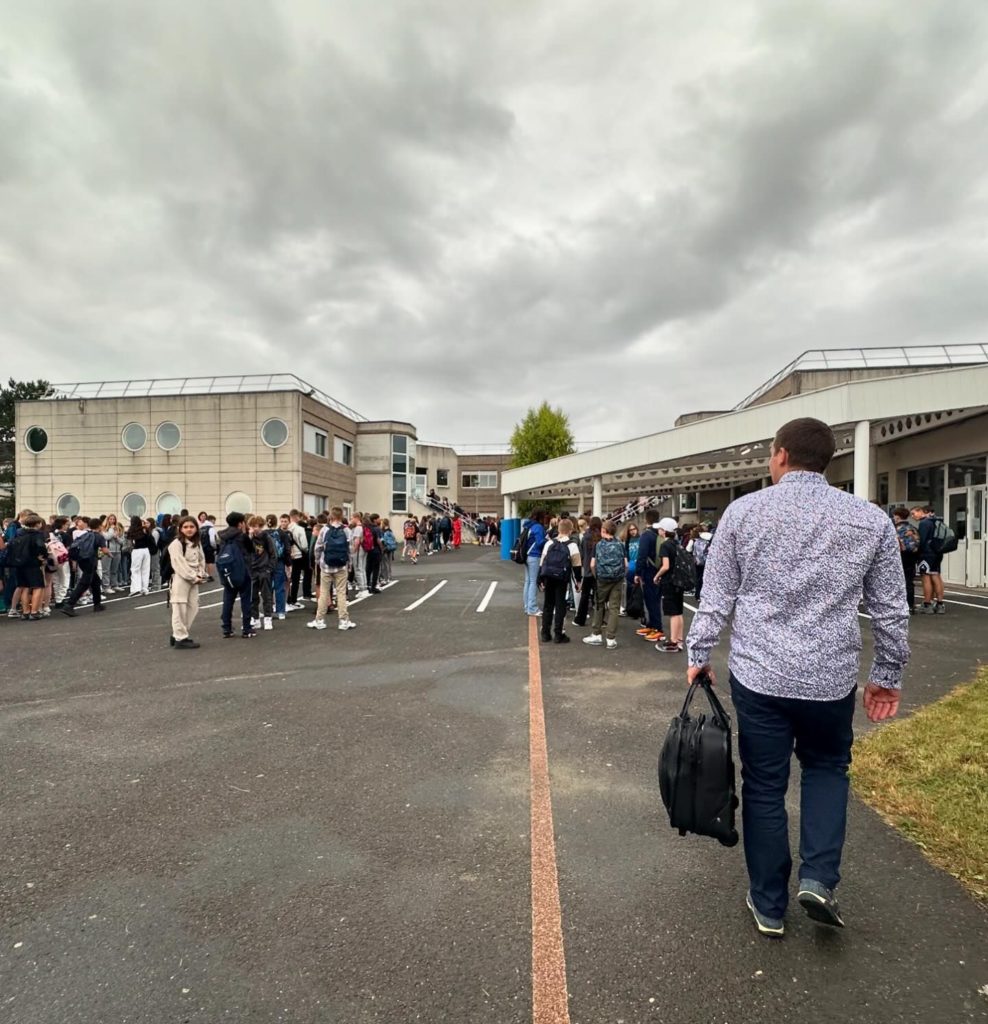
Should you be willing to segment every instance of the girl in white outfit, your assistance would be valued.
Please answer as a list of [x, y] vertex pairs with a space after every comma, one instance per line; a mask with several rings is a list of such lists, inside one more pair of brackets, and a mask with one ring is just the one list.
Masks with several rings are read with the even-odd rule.
[[168, 553], [173, 574], [170, 581], [169, 601], [171, 608], [172, 628], [171, 645], [178, 649], [188, 649], [199, 648], [200, 644], [191, 638], [190, 630], [198, 611], [199, 587], [208, 577], [200, 540], [199, 524], [193, 517], [187, 516], [180, 521], [176, 538], [168, 545]]

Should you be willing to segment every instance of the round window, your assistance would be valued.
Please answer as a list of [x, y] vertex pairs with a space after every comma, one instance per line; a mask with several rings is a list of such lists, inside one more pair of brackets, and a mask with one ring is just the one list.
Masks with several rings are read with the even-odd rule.
[[28, 450], [36, 454], [44, 451], [48, 445], [48, 434], [43, 428], [36, 426], [32, 426], [26, 431], [25, 438], [25, 443]]
[[249, 514], [252, 510], [252, 502], [249, 496], [245, 492], [234, 491], [227, 497], [225, 507], [226, 513], [237, 512], [244, 514]]
[[147, 442], [147, 431], [144, 426], [138, 423], [130, 423], [123, 428], [122, 435], [122, 443], [124, 447], [130, 451], [135, 452], [139, 451], [144, 448]]
[[58, 498], [56, 504], [56, 514], [60, 516], [74, 517], [80, 515], [81, 505], [79, 499], [75, 496], [69, 493], [65, 493]]
[[162, 423], [157, 427], [156, 434], [156, 442], [161, 449], [168, 451], [173, 450], [178, 447], [181, 440], [181, 432], [179, 427], [173, 422], [167, 421]]
[[121, 507], [123, 515], [127, 518], [136, 517], [143, 518], [147, 510], [147, 503], [145, 499], [142, 495], [135, 492], [130, 492], [123, 498]]
[[288, 438], [288, 426], [286, 422], [277, 418], [273, 418], [265, 421], [261, 428], [261, 438], [266, 445], [271, 448], [278, 448], [285, 444]]
[[179, 514], [182, 508], [182, 503], [178, 496], [172, 492], [165, 492], [158, 496], [156, 503], [156, 510], [157, 514], [168, 514], [174, 516]]

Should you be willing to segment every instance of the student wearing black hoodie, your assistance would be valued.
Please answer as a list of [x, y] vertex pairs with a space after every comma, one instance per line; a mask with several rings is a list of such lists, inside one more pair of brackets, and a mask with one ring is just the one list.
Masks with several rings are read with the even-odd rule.
[[[241, 606], [242, 626], [242, 637], [253, 638], [256, 634], [251, 626], [252, 581], [249, 572], [245, 571], [242, 584], [236, 589], [224, 584], [221, 618], [222, 630], [224, 638], [230, 638], [234, 635], [232, 625], [232, 615], [234, 603], [239, 596]], [[234, 544], [239, 546], [245, 567], [249, 567], [253, 551], [251, 540], [247, 532], [246, 518], [242, 513], [232, 512], [226, 516], [227, 528], [218, 534], [220, 545], [219, 554], [227, 544]]]
[[252, 584], [251, 615], [251, 627], [256, 630], [261, 624], [260, 615], [263, 611], [263, 628], [270, 631], [273, 627], [273, 575], [278, 561], [274, 542], [267, 532], [265, 518], [255, 515], [248, 522], [251, 551], [248, 561], [248, 569]]

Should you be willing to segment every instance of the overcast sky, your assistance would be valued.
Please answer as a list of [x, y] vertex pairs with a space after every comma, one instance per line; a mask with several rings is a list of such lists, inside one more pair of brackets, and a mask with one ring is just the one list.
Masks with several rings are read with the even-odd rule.
[[684, 410], [730, 407], [804, 349], [988, 341], [988, 3], [727, 0], [696, 5], [666, 0], [334, 3], [324, 0], [0, 1], [0, 350], [4, 376], [70, 381], [224, 373], [293, 372], [369, 416], [411, 420], [424, 440], [501, 442], [528, 406], [546, 399], [568, 412], [577, 440], [617, 440], [663, 428]]

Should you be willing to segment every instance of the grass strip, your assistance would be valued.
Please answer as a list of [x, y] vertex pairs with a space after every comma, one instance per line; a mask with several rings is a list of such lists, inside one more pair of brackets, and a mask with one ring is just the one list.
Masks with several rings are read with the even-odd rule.
[[944, 698], [903, 720], [880, 727], [855, 745], [851, 776], [856, 792], [889, 822], [919, 846], [929, 861], [953, 875], [978, 899], [988, 905], [988, 668], [984, 668], [972, 683], [958, 687]]

